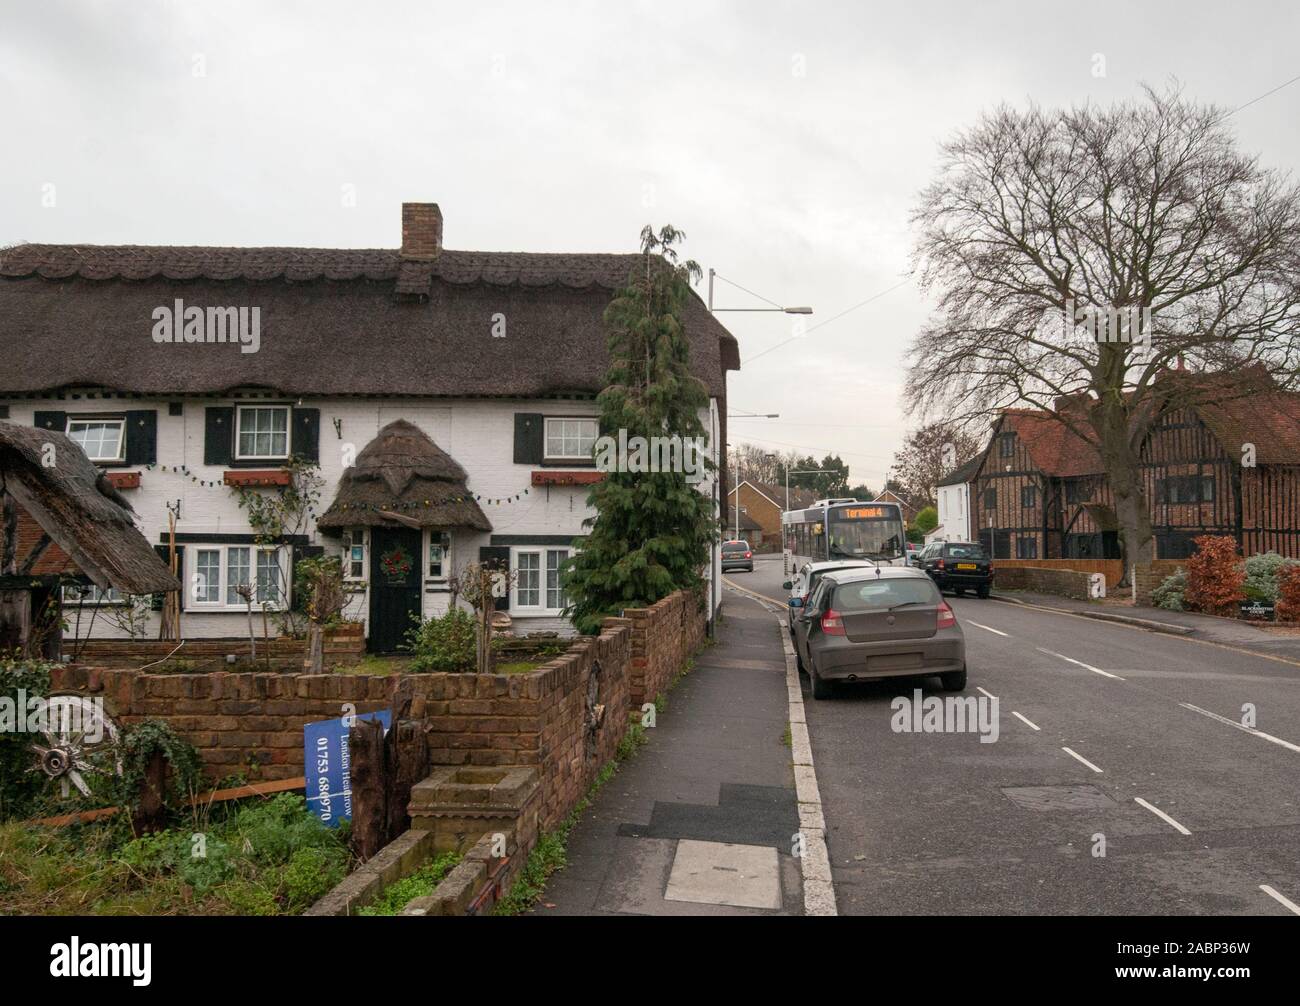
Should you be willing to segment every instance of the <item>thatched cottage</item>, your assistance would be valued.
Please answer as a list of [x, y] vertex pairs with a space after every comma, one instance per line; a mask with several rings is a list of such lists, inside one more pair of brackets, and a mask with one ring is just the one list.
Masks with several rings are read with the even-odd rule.
[[[291, 604], [294, 562], [318, 551], [342, 555], [351, 593], [349, 613], [365, 621], [372, 650], [395, 648], [415, 616], [445, 610], [451, 573], [472, 560], [501, 559], [518, 575], [504, 606], [521, 630], [566, 629], [556, 571], [588, 515], [597, 395], [609, 364], [603, 311], [639, 255], [463, 252], [442, 247], [443, 217], [435, 204], [407, 203], [402, 208], [402, 247], [389, 250], [39, 245], [25, 244], [0, 252], [0, 419], [65, 435], [77, 443], [131, 505], [151, 544], [178, 554], [183, 590], [180, 633], [187, 638], [239, 637], [245, 605], [236, 589], [252, 584], [259, 602]], [[694, 297], [685, 314], [693, 370], [709, 389], [710, 404], [703, 418], [715, 463], [724, 461], [726, 373], [739, 367], [737, 342]], [[321, 487], [305, 521], [266, 546], [238, 500], [241, 487], [264, 496], [281, 492], [292, 478], [291, 456], [316, 464]], [[40, 572], [66, 571], [76, 565], [56, 546], [40, 557]], [[75, 595], [86, 605], [116, 602], [116, 591], [84, 590]], [[101, 619], [96, 634], [115, 632]]]

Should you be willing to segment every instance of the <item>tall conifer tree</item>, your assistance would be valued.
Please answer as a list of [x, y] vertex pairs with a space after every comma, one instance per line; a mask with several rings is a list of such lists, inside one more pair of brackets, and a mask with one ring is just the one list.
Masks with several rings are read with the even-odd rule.
[[[687, 479], [685, 471], [638, 472], [610, 471], [593, 489], [587, 502], [598, 512], [583, 525], [591, 532], [574, 543], [578, 549], [568, 566], [564, 582], [570, 601], [569, 614], [581, 632], [597, 632], [602, 619], [627, 607], [647, 606], [681, 588], [699, 588], [719, 526], [712, 498]], [[624, 430], [628, 439], [678, 436], [684, 442], [707, 436], [700, 412], [709, 405], [708, 389], [689, 370], [689, 346], [682, 327], [682, 315], [702, 270], [694, 261], [679, 262], [674, 246], [686, 236], [668, 224], [657, 233], [648, 224], [641, 233], [642, 260], [603, 314], [612, 331], [608, 340], [611, 364], [606, 386], [599, 396], [601, 433], [617, 439]], [[710, 473], [715, 467], [705, 454], [699, 460]]]

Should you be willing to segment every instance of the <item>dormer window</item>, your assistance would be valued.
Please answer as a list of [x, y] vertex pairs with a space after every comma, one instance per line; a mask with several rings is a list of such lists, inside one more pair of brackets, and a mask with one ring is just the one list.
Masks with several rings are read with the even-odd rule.
[[270, 461], [287, 460], [289, 453], [289, 406], [239, 406], [237, 410], [236, 460], [245, 461], [265, 460]]
[[69, 418], [67, 422], [66, 435], [79, 446], [91, 461], [105, 463], [123, 463], [125, 458], [124, 416], [111, 417]]

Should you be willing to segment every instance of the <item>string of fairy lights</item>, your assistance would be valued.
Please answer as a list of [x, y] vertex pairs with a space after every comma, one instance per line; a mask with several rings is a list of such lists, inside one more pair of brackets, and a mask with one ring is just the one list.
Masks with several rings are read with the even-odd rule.
[[[428, 499], [382, 505], [376, 504], [340, 504], [338, 510], [343, 511], [371, 512], [376, 511], [409, 511], [471, 501], [492, 506], [519, 503], [531, 494], [528, 486], [518, 491], [498, 496], [468, 493], [439, 500]], [[203, 488], [224, 489], [231, 488], [222, 480], [211, 480], [202, 478], [184, 465], [167, 465], [154, 463], [142, 466], [149, 471], [158, 471], [176, 474]], [[246, 488], [260, 488], [254, 483], [249, 483]], [[267, 488], [274, 487], [268, 484]]]

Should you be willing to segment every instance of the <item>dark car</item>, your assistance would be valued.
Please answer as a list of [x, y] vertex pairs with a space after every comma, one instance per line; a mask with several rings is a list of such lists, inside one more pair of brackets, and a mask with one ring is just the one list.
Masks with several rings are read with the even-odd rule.
[[844, 570], [826, 574], [796, 618], [795, 644], [800, 664], [809, 675], [814, 699], [830, 698], [832, 681], [861, 681], [895, 677], [938, 675], [947, 690], [963, 690], [967, 682], [964, 636], [953, 612], [935, 585], [922, 571], [905, 567], [882, 567], [870, 570]]
[[738, 569], [753, 572], [753, 553], [748, 541], [738, 539], [724, 542], [722, 546], [721, 560], [723, 573]]
[[967, 589], [976, 591], [980, 599], [989, 597], [994, 578], [994, 570], [986, 550], [981, 544], [964, 542], [936, 542], [927, 546], [921, 555], [920, 566], [934, 581], [941, 590], [951, 589], [960, 597]]

